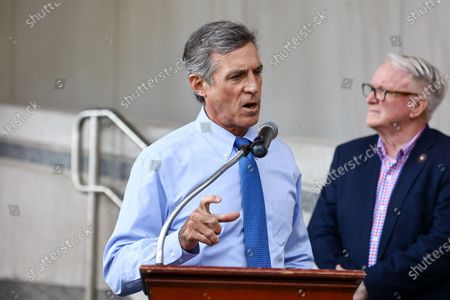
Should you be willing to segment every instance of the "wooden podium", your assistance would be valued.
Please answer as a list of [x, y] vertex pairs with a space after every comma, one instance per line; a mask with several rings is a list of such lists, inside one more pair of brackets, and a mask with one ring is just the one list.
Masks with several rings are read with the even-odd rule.
[[354, 292], [366, 274], [362, 271], [346, 270], [347, 271], [325, 270], [276, 269], [239, 268], [221, 267], [196, 267], [143, 265], [140, 269], [144, 293], [152, 300], [187, 300], [191, 299], [220, 300], [239, 300], [243, 299], [268, 300], [311, 299], [336, 300], [351, 299]]

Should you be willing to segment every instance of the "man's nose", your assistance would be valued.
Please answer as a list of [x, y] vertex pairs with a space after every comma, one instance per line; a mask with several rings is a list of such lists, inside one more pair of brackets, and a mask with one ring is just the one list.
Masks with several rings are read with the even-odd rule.
[[252, 73], [250, 73], [246, 81], [245, 86], [245, 91], [249, 92], [250, 93], [255, 93], [257, 92], [259, 87], [259, 82], [257, 77]]
[[370, 92], [366, 98], [367, 105], [368, 104], [374, 104], [378, 103], [379, 100], [375, 98], [375, 92], [373, 91], [371, 92]]

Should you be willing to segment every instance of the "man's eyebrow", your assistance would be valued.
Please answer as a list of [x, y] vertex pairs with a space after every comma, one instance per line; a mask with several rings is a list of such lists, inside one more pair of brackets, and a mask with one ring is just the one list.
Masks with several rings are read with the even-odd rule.
[[232, 77], [244, 74], [247, 72], [247, 69], [236, 69], [231, 71], [226, 75], [226, 79], [232, 78]]
[[253, 71], [261, 72], [262, 71], [264, 66], [262, 65], [264, 64], [262, 64], [258, 65], [255, 69], [254, 67]]
[[[238, 69], [230, 71], [226, 76], [226, 79], [232, 78], [232, 77], [244, 74], [249, 70], [245, 68], [241, 68], [243, 69]], [[251, 70], [254, 71], [262, 71], [263, 67], [263, 65], [261, 64]]]

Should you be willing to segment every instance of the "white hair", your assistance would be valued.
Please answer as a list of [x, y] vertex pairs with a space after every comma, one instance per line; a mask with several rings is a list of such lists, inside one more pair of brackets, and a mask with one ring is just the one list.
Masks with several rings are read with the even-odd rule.
[[[433, 87], [431, 93], [425, 93], [425, 89], [418, 97], [422, 100], [428, 99], [427, 115], [429, 120], [435, 110], [440, 104], [445, 96], [447, 90], [446, 81], [444, 81], [440, 72], [435, 66], [423, 59], [418, 57], [393, 54], [388, 54], [388, 61], [393, 63], [397, 67], [410, 73], [414, 79], [425, 84], [426, 87]], [[438, 88], [434, 87], [435, 83], [440, 81], [441, 83]]]

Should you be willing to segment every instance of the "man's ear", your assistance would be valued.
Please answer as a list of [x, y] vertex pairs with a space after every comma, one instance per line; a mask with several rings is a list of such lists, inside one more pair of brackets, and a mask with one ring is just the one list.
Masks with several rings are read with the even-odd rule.
[[207, 83], [202, 77], [197, 74], [191, 74], [188, 76], [188, 80], [190, 84], [192, 91], [196, 94], [203, 97], [204, 98], [206, 98], [207, 94], [207, 88], [208, 84]]
[[426, 114], [426, 112], [428, 105], [428, 97], [426, 98], [419, 98], [420, 100], [415, 102], [415, 105], [410, 107], [410, 112], [409, 116], [413, 119], [418, 117], [424, 114]]

